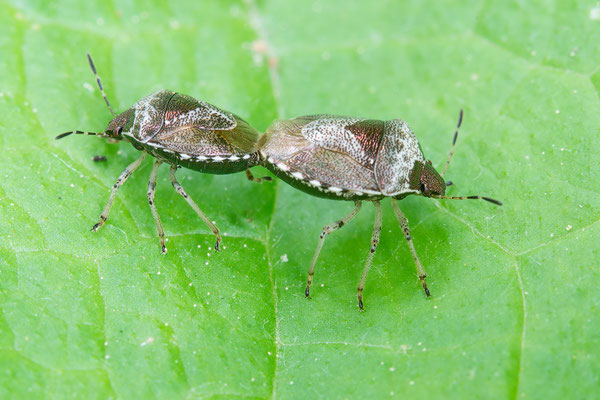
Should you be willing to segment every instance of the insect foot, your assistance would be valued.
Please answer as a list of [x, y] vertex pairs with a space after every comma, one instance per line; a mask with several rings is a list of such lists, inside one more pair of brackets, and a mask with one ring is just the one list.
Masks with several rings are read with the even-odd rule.
[[200, 209], [175, 178], [175, 171], [181, 166], [195, 171], [214, 174], [228, 174], [245, 171], [248, 179], [257, 182], [270, 180], [270, 177], [254, 178], [249, 169], [260, 162], [257, 147], [259, 133], [241, 117], [195, 98], [168, 90], [161, 90], [147, 96], [122, 113], [115, 115], [104, 91], [102, 84], [90, 55], [88, 53], [88, 62], [95, 76], [101, 93], [113, 117], [103, 132], [91, 132], [75, 130], [58, 135], [57, 140], [73, 134], [94, 135], [102, 137], [111, 142], [125, 141], [141, 152], [140, 156], [123, 171], [113, 186], [108, 200], [97, 223], [92, 227], [92, 231], [96, 231], [102, 227], [107, 220], [112, 205], [118, 190], [143, 162], [147, 155], [151, 155], [155, 160], [148, 184], [147, 198], [154, 219], [162, 253], [167, 252], [162, 224], [154, 200], [157, 175], [159, 166], [164, 163], [170, 165], [170, 179], [174, 188], [185, 200], [205, 223], [216, 237], [215, 250], [220, 250], [221, 237], [219, 229]]
[[352, 220], [360, 209], [363, 201], [371, 201], [375, 207], [375, 217], [370, 247], [357, 289], [358, 309], [364, 309], [363, 295], [366, 279], [378, 246], [382, 224], [380, 201], [387, 197], [391, 198], [394, 211], [415, 263], [418, 277], [427, 297], [432, 296], [425, 281], [426, 273], [414, 247], [407, 219], [397, 205], [397, 201], [411, 195], [440, 199], [482, 199], [497, 205], [503, 204], [489, 197], [477, 196], [445, 197], [446, 187], [453, 183], [444, 181], [443, 176], [452, 158], [463, 114], [461, 110], [447, 161], [441, 174], [425, 159], [416, 136], [404, 121], [397, 119], [386, 121], [323, 114], [305, 116], [273, 122], [258, 142], [260, 163], [285, 182], [311, 195], [327, 199], [354, 201], [356, 207], [341, 219], [324, 227], [319, 237], [316, 250], [309, 268], [305, 296], [309, 299], [316, 263], [326, 237]]

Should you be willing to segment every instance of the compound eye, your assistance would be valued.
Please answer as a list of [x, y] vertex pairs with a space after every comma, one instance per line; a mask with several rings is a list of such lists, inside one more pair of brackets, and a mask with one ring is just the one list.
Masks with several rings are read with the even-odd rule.
[[426, 183], [422, 182], [420, 186], [420, 192], [427, 196], [428, 194], [429, 196], [430, 192], [428, 186], [427, 187]]
[[120, 127], [117, 127], [114, 131], [115, 136], [119, 136], [121, 134], [122, 128], [123, 127], [118, 126]]

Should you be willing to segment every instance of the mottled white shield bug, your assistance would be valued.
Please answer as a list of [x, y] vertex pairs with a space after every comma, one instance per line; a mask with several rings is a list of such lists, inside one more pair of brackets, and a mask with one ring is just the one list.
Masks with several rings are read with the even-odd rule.
[[262, 163], [277, 176], [291, 185], [312, 195], [337, 200], [353, 200], [356, 206], [350, 213], [339, 220], [324, 227], [309, 269], [305, 295], [309, 298], [315, 265], [326, 236], [351, 221], [359, 211], [363, 200], [372, 201], [375, 207], [376, 213], [371, 240], [371, 247], [357, 288], [358, 306], [363, 309], [363, 289], [379, 240], [382, 222], [380, 200], [391, 196], [394, 211], [408, 244], [417, 268], [418, 275], [426, 295], [431, 296], [425, 281], [426, 274], [414, 248], [407, 219], [397, 205], [396, 200], [400, 200], [411, 194], [440, 199], [482, 199], [501, 206], [499, 201], [480, 196], [453, 197], [445, 196], [446, 184], [442, 178], [452, 157], [463, 114], [461, 110], [448, 159], [442, 173], [438, 173], [429, 161], [425, 159], [415, 135], [405, 122], [399, 119], [385, 121], [330, 115], [313, 115], [273, 122], [259, 141]]
[[90, 55], [88, 53], [88, 60], [106, 104], [114, 117], [103, 132], [72, 131], [61, 134], [56, 139], [62, 138], [71, 134], [95, 135], [118, 141], [127, 141], [142, 152], [141, 156], [124, 170], [114, 185], [108, 201], [97, 223], [91, 229], [96, 232], [106, 221], [117, 190], [140, 165], [148, 153], [156, 158], [149, 180], [147, 196], [159, 236], [162, 254], [166, 253], [163, 228], [154, 201], [157, 170], [162, 163], [170, 164], [170, 179], [177, 193], [181, 195], [207, 225], [216, 237], [215, 250], [220, 250], [221, 235], [218, 228], [200, 209], [175, 178], [176, 168], [181, 167], [214, 174], [229, 174], [245, 170], [249, 180], [255, 181], [270, 180], [270, 177], [254, 178], [249, 169], [258, 163], [257, 142], [260, 134], [239, 116], [192, 97], [167, 90], [161, 90], [147, 96], [119, 115], [115, 115], [110, 105]]

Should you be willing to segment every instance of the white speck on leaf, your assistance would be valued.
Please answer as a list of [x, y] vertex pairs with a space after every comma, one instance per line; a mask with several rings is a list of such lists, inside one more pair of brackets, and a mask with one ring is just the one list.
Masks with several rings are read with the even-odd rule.
[[253, 52], [260, 54], [264, 54], [267, 53], [268, 49], [268, 43], [264, 40], [258, 39], [253, 42], [251, 46]]

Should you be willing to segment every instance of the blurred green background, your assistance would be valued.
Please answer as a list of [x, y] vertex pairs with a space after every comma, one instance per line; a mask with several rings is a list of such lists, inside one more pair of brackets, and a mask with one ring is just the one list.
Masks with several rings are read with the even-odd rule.
[[[0, 398], [507, 398], [511, 399], [600, 397], [600, 298], [600, 166], [600, 5], [594, 1], [207, 1], [185, 2], [137, 1], [0, 1], [0, 365]], [[382, 119], [404, 118], [416, 132], [425, 153], [439, 169], [445, 161], [459, 108], [466, 112], [454, 159], [446, 176], [454, 182], [450, 195], [487, 195], [504, 201], [503, 208], [486, 203], [407, 198], [399, 204], [411, 222], [414, 243], [427, 271], [433, 298], [425, 299], [407, 247], [387, 201], [383, 204], [384, 230], [365, 291], [365, 313], [357, 310], [355, 290], [368, 250], [374, 210], [368, 203], [353, 223], [328, 237], [316, 269], [312, 300], [303, 298], [306, 273], [322, 226], [349, 212], [353, 204], [313, 198], [280, 182], [253, 184], [242, 175], [214, 176], [181, 170], [178, 178], [202, 209], [225, 232], [223, 252], [212, 251], [213, 236], [170, 186], [166, 166], [160, 169], [156, 201], [167, 235], [168, 255], [161, 255], [145, 193], [152, 162], [147, 161], [119, 192], [107, 224], [97, 233], [90, 232], [119, 173], [138, 156], [131, 146], [78, 135], [55, 142], [55, 135], [71, 129], [101, 130], [111, 118], [84, 57], [91, 52], [114, 109], [123, 110], [153, 91], [165, 88], [189, 94], [241, 115], [262, 132], [274, 118], [287, 118], [310, 113], [335, 113]], [[106, 163], [91, 162], [93, 155], [106, 155]]]

